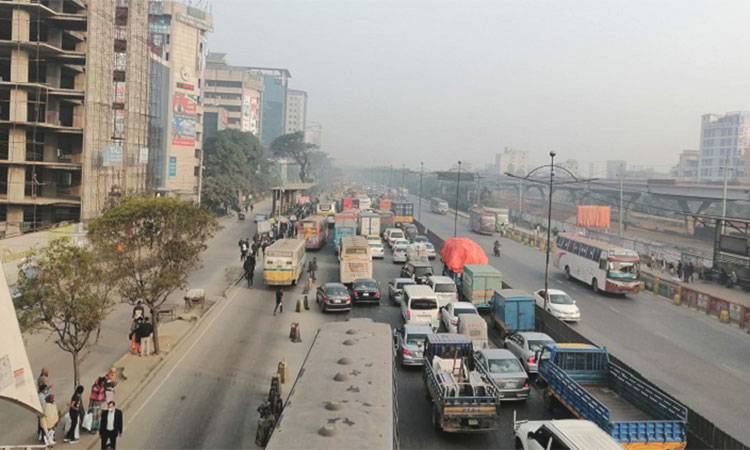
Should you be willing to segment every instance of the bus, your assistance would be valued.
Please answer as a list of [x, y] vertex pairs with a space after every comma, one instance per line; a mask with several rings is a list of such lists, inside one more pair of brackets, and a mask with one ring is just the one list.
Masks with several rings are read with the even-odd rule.
[[394, 219], [396, 223], [412, 223], [413, 221], [414, 206], [412, 202], [398, 201], [393, 201], [391, 208], [394, 214]]
[[437, 198], [433, 198], [431, 201], [431, 211], [434, 213], [444, 215], [448, 213], [449, 207], [448, 203], [444, 200]]
[[321, 202], [317, 204], [316, 214], [325, 216], [332, 215], [336, 214], [336, 202], [331, 202], [325, 201], [327, 202]]
[[470, 209], [470, 226], [471, 230], [477, 233], [491, 235], [495, 232], [496, 224], [496, 215], [493, 213], [485, 210], [482, 208], [474, 207]]
[[357, 212], [354, 210], [348, 210], [335, 214], [334, 235], [334, 242], [338, 248], [340, 244], [341, 238], [344, 236], [352, 235], [356, 234], [357, 224]]
[[583, 237], [575, 233], [559, 233], [554, 251], [554, 266], [564, 271], [567, 279], [574, 278], [590, 285], [595, 293], [601, 291], [620, 294], [638, 293], [640, 288], [639, 275], [640, 256], [636, 251], [624, 248], [605, 242]]
[[496, 218], [495, 226], [495, 230], [502, 233], [509, 224], [509, 210], [506, 208], [495, 208], [485, 207], [484, 210], [490, 213], [495, 214]]
[[353, 235], [341, 237], [339, 256], [340, 270], [340, 282], [346, 284], [352, 283], [355, 279], [367, 279], [373, 277], [373, 267], [370, 246], [365, 236]]
[[322, 215], [312, 215], [297, 223], [298, 236], [300, 239], [305, 238], [305, 249], [319, 249], [325, 246], [328, 238], [328, 225], [326, 216]]
[[305, 248], [305, 240], [301, 239], [280, 239], [275, 242], [266, 248], [263, 257], [263, 276], [264, 282], [268, 285], [296, 285], [303, 273], [306, 261]]
[[397, 391], [395, 381], [396, 374], [391, 327], [386, 323], [378, 323], [366, 318], [324, 324], [318, 331], [304, 360], [267, 445], [267, 450], [306, 449], [399, 449]]

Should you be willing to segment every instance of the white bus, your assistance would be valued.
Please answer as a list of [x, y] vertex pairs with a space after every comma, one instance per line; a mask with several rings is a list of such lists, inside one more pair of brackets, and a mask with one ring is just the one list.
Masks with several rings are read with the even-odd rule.
[[444, 200], [437, 198], [433, 198], [431, 201], [431, 211], [434, 213], [444, 215], [448, 213], [449, 207], [448, 203]]
[[370, 247], [368, 241], [364, 236], [356, 235], [342, 236], [340, 243], [339, 259], [340, 267], [340, 282], [346, 284], [352, 283], [355, 279], [367, 279], [373, 277], [373, 267]]
[[575, 233], [559, 233], [554, 251], [554, 265], [565, 272], [566, 278], [574, 278], [590, 285], [595, 293], [601, 291], [621, 294], [638, 293], [640, 288], [639, 275], [639, 268], [640, 258], [637, 252], [605, 242], [583, 237]]
[[283, 449], [394, 449], [399, 448], [398, 427], [398, 405], [396, 396], [394, 356], [391, 327], [387, 324], [374, 322], [370, 319], [351, 319], [345, 322], [327, 323], [320, 328], [304, 361], [266, 448], [270, 450]]
[[306, 263], [305, 244], [305, 239], [281, 239], [268, 246], [263, 255], [263, 274], [264, 282], [268, 285], [295, 285], [302, 275]]

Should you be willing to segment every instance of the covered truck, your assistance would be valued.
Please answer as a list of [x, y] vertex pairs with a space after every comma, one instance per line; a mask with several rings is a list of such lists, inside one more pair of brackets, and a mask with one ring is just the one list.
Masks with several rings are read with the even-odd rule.
[[464, 266], [468, 264], [481, 264], [486, 265], [488, 262], [488, 258], [480, 246], [474, 241], [468, 238], [458, 237], [445, 240], [441, 253], [443, 265], [443, 275], [447, 276], [453, 279], [457, 286], [458, 292], [462, 292], [462, 275], [464, 271]]
[[376, 236], [380, 235], [380, 214], [373, 212], [363, 212], [365, 211], [359, 213], [358, 220], [358, 230], [360, 235], [365, 236]]
[[470, 337], [458, 334], [428, 334], [425, 343], [423, 377], [426, 392], [432, 404], [431, 418], [435, 429], [450, 432], [479, 432], [500, 429], [500, 398], [498, 388], [483, 366], [475, 360], [474, 351]]
[[462, 276], [461, 291], [462, 300], [469, 301], [478, 308], [490, 309], [495, 291], [502, 289], [502, 276], [501, 272], [492, 266], [485, 264], [465, 264]]
[[545, 401], [553, 404], [558, 402], [573, 413], [576, 417], [592, 421], [627, 448], [682, 450], [686, 445], [687, 413], [686, 407], [612, 362], [606, 349], [587, 344], [547, 344], [538, 357], [540, 380], [545, 389], [544, 394]]
[[357, 212], [353, 210], [347, 210], [335, 215], [334, 234], [334, 243], [338, 246], [342, 237], [347, 236], [356, 235], [357, 223]]
[[534, 331], [535, 327], [535, 301], [531, 294], [519, 289], [500, 289], [495, 291], [491, 311], [491, 321], [494, 327], [499, 330], [502, 338], [508, 334], [524, 331]]

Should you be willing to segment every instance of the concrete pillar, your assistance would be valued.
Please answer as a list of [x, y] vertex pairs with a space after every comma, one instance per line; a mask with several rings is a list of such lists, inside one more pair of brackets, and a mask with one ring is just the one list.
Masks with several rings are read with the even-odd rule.
[[12, 30], [11, 39], [15, 41], [28, 42], [30, 37], [30, 13], [23, 9], [17, 8], [12, 11]]
[[62, 48], [62, 30], [55, 28], [49, 28], [47, 32], [47, 43], [58, 48]]
[[28, 116], [27, 104], [28, 100], [28, 94], [26, 90], [20, 89], [10, 89], [10, 100], [9, 120], [12, 122], [27, 122]]
[[688, 200], [678, 200], [678, 204], [682, 211], [689, 214], [685, 216], [683, 229], [685, 234], [690, 236], [694, 235], [695, 229], [695, 219], [689, 215], [693, 213], [698, 214], [703, 214], [714, 202], [714, 200], [705, 200], [701, 202], [701, 203], [695, 212], [693, 212]]
[[59, 88], [61, 84], [61, 66], [58, 64], [50, 62], [47, 62], [46, 67], [46, 83], [50, 86], [55, 88]]
[[43, 160], [47, 162], [55, 161], [59, 160], [57, 153], [58, 143], [58, 138], [56, 134], [50, 133], [45, 133], [44, 139]]
[[59, 98], [51, 96], [47, 96], [46, 110], [46, 114], [44, 119], [47, 123], [55, 125], [61, 124], [60, 117], [60, 102]]
[[9, 131], [9, 156], [8, 160], [11, 162], [24, 162], [26, 159], [26, 131], [24, 127], [12, 128]]
[[23, 221], [23, 207], [19, 205], [8, 205], [6, 212], [6, 237], [21, 235], [21, 224]]
[[8, 169], [8, 198], [9, 202], [21, 202], [25, 197], [25, 174], [26, 172], [25, 167], [11, 166]]
[[16, 82], [28, 82], [29, 78], [29, 55], [25, 50], [21, 49], [11, 49], [10, 76], [10, 80]]

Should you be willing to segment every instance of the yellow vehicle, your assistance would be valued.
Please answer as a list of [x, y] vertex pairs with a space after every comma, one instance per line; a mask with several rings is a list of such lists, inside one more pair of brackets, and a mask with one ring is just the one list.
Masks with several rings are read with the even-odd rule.
[[304, 271], [306, 261], [305, 246], [305, 239], [280, 239], [268, 247], [263, 256], [263, 276], [264, 282], [268, 285], [295, 285]]

